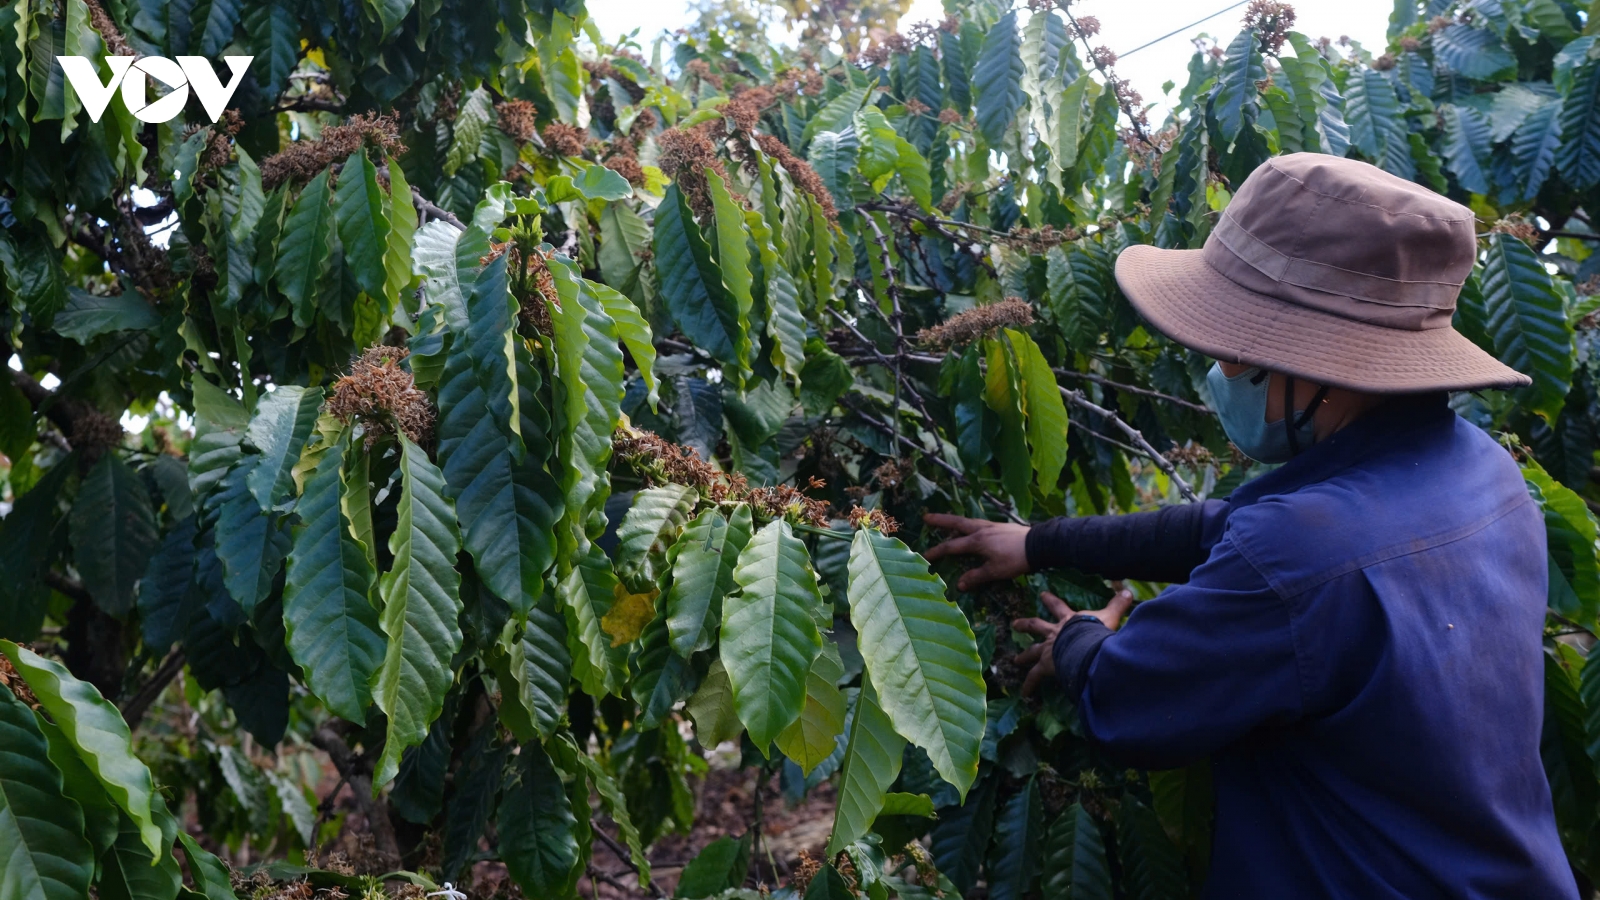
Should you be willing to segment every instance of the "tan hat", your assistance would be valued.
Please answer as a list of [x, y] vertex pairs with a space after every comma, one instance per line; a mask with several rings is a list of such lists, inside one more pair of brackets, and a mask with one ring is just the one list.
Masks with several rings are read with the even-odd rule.
[[1450, 327], [1457, 297], [1477, 254], [1473, 212], [1456, 202], [1362, 162], [1320, 154], [1298, 153], [1270, 159], [1245, 179], [1201, 250], [1166, 250], [1144, 245], [1128, 247], [1114, 267], [1118, 283], [1139, 314], [1170, 339], [1222, 361], [1252, 365], [1333, 386], [1379, 393], [1516, 387], [1532, 380], [1496, 360]]

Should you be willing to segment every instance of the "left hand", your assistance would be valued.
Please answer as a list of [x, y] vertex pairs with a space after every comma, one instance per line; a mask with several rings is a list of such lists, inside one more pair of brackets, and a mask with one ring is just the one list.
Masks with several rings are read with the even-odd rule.
[[1115, 632], [1133, 604], [1133, 595], [1128, 589], [1119, 589], [1103, 609], [1075, 612], [1063, 600], [1049, 592], [1042, 592], [1040, 598], [1056, 622], [1034, 617], [1013, 620], [1012, 629], [1039, 637], [1037, 642], [1017, 655], [1015, 659], [1020, 665], [1031, 666], [1022, 686], [1022, 696], [1030, 696], [1043, 680], [1053, 680], [1055, 673], [1053, 647], [1057, 635], [1064, 624], [1075, 616], [1096, 618], [1109, 629]]

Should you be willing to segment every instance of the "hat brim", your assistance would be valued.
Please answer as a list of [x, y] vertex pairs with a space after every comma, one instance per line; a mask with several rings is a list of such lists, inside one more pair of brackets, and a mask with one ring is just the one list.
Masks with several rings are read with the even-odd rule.
[[1114, 268], [1118, 283], [1136, 310], [1156, 329], [1176, 342], [1222, 361], [1257, 366], [1332, 386], [1373, 393], [1409, 393], [1512, 388], [1531, 384], [1531, 379], [1499, 362], [1452, 328], [1407, 330], [1360, 322], [1256, 293], [1226, 278], [1204, 261], [1202, 250], [1169, 250], [1134, 244], [1121, 253]]

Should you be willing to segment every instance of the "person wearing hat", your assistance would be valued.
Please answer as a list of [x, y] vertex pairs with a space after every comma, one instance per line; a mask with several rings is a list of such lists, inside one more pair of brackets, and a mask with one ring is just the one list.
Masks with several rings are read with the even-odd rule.
[[1031, 666], [1025, 691], [1052, 677], [1078, 706], [1084, 734], [1116, 763], [1167, 770], [1210, 759], [1216, 801], [1209, 898], [1574, 898], [1578, 892], [1560, 841], [1541, 757], [1547, 557], [1544, 523], [1512, 458], [1490, 435], [1453, 414], [1446, 393], [1529, 384], [1451, 328], [1452, 311], [1478, 252], [1472, 211], [1362, 162], [1303, 152], [1269, 160], [1246, 178], [1200, 251], [1130, 246], [1116, 262], [1118, 284], [1145, 321], [1174, 341], [1212, 357], [1209, 399], [1230, 439], [1249, 457], [1282, 465], [1217, 500], [1124, 516], [1060, 518], [1031, 527], [930, 514], [926, 523], [962, 534], [929, 550], [927, 558], [975, 554], [982, 563], [958, 579], [960, 589], [1061, 565], [1113, 578], [1172, 582], [1162, 594], [1135, 607], [1123, 590], [1103, 610], [1075, 613], [1048, 592], [1042, 600], [1059, 622], [1023, 618], [1013, 627], [1041, 639], [1018, 658]]

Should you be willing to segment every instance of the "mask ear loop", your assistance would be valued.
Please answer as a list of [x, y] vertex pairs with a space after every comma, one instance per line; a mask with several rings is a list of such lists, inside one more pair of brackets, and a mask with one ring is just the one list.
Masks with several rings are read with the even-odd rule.
[[1300, 451], [1297, 430], [1311, 420], [1316, 410], [1325, 399], [1331, 388], [1326, 385], [1320, 386], [1305, 410], [1295, 413], [1293, 406], [1294, 382], [1293, 376], [1285, 375], [1285, 385], [1284, 400], [1286, 429], [1291, 453], [1297, 456]]

